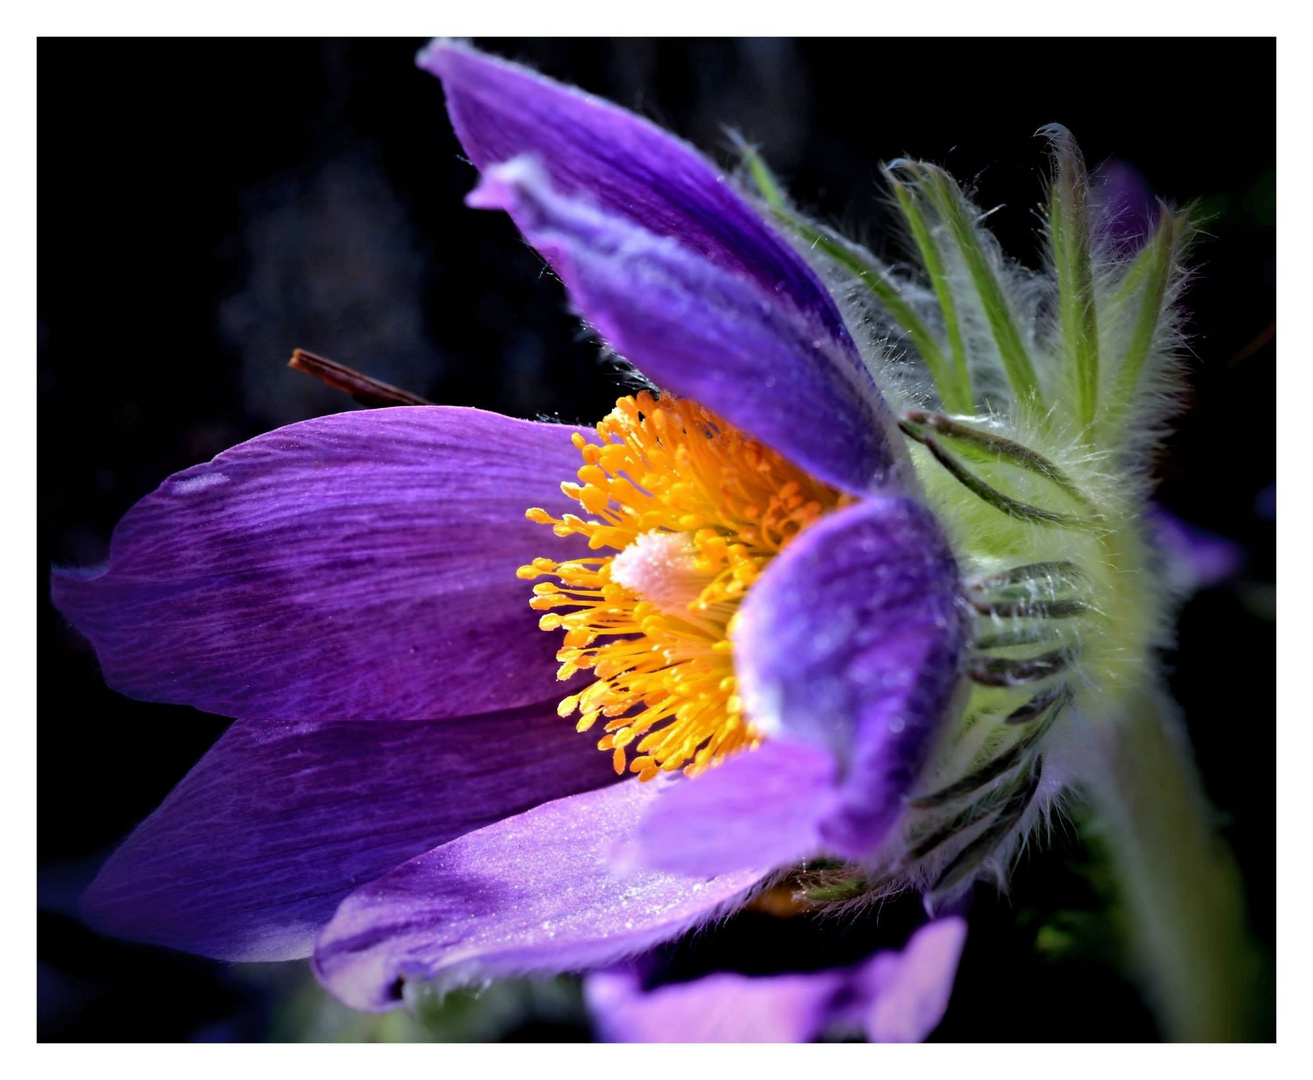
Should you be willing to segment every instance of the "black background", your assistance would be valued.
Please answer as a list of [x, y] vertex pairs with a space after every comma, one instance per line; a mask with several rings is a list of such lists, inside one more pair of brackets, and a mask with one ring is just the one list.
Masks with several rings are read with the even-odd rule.
[[[133, 703], [104, 688], [92, 654], [48, 604], [48, 567], [101, 561], [115, 520], [165, 477], [267, 429], [354, 405], [283, 365], [296, 345], [320, 352], [440, 402], [591, 423], [611, 406], [618, 386], [566, 310], [563, 295], [503, 217], [462, 207], [474, 177], [447, 125], [439, 82], [412, 66], [419, 41], [210, 41], [43, 41], [39, 47], [39, 549], [39, 1036], [45, 1039], [158, 1040], [267, 1037], [277, 998], [221, 965], [97, 937], [75, 920], [76, 895], [114, 844], [151, 810], [217, 736], [225, 722], [186, 708]], [[1241, 542], [1250, 558], [1241, 578], [1197, 596], [1182, 614], [1179, 652], [1168, 658], [1209, 792], [1245, 875], [1256, 936], [1275, 943], [1274, 523], [1256, 508], [1275, 479], [1275, 46], [1271, 40], [1087, 41], [663, 41], [495, 41], [484, 46], [643, 112], [728, 162], [726, 124], [754, 139], [801, 203], [881, 251], [888, 218], [877, 189], [877, 162], [906, 154], [938, 161], [975, 186], [1006, 249], [1033, 265], [1044, 152], [1034, 130], [1053, 120], [1071, 127], [1093, 164], [1113, 157], [1134, 165], [1156, 193], [1175, 201], [1199, 198], [1213, 215], [1190, 297], [1192, 399], [1159, 466], [1161, 502], [1183, 517]], [[1117, 973], [1096, 918], [1099, 872], [1068, 830], [1020, 865], [1009, 898], [978, 894], [964, 965], [940, 1039], [1136, 1039], [1154, 1037], [1152, 1021]], [[751, 971], [853, 959], [874, 941], [876, 918], [822, 928], [743, 915], [714, 942], [672, 958], [678, 971], [723, 962]], [[509, 1034], [524, 1039], [586, 1036], [579, 1025], [530, 1021]], [[881, 934], [906, 932], [915, 906], [889, 904], [879, 916]]]

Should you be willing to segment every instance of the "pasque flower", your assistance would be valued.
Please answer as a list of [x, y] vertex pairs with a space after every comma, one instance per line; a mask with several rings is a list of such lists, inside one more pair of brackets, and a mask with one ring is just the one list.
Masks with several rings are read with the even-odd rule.
[[[89, 920], [111, 932], [229, 960], [312, 957], [320, 980], [347, 1003], [370, 1010], [396, 1006], [408, 979], [449, 987], [499, 976], [605, 967], [734, 909], [764, 884], [784, 882], [805, 906], [850, 905], [915, 885], [935, 910], [985, 872], [1001, 877], [1014, 851], [1079, 773], [1089, 730], [1115, 724], [1154, 681], [1151, 653], [1165, 630], [1167, 597], [1148, 571], [1143, 464], [1170, 394], [1174, 299], [1187, 221], [1168, 210], [1136, 253], [1101, 246], [1079, 152], [1056, 127], [1045, 274], [1006, 263], [957, 184], [934, 166], [900, 161], [886, 169], [915, 257], [900, 273], [797, 214], [756, 155], [744, 148], [749, 193], [684, 144], [622, 110], [460, 45], [434, 43], [418, 62], [443, 80], [453, 125], [481, 177], [469, 205], [508, 211], [601, 340], [651, 382], [589, 431], [440, 406], [326, 416], [261, 436], [164, 482], [117, 526], [106, 568], [55, 572], [54, 602], [94, 644], [107, 680], [122, 692], [237, 718], [216, 746], [107, 863], [85, 900]], [[879, 957], [785, 999], [876, 1001], [895, 960]], [[937, 975], [950, 981], [960, 935]], [[923, 1036], [938, 1015], [898, 1029]]]

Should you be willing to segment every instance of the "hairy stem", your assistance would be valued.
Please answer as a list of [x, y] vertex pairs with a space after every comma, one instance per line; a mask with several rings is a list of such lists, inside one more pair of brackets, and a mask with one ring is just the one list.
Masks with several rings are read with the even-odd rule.
[[1101, 840], [1108, 848], [1125, 912], [1132, 963], [1158, 1013], [1166, 1037], [1179, 1041], [1254, 1041], [1274, 1038], [1270, 979], [1265, 977], [1263, 958], [1248, 936], [1239, 874], [1226, 847], [1215, 834], [1185, 738], [1173, 706], [1162, 696], [1146, 690], [1137, 697], [1124, 723], [1110, 726], [1085, 778], [1098, 815]]

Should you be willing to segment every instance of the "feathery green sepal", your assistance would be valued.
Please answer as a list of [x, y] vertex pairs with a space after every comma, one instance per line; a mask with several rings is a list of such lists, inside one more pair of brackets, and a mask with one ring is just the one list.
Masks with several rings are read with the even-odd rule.
[[[943, 416], [911, 409], [902, 418], [899, 425], [906, 435], [927, 447], [943, 465], [943, 455], [930, 444], [935, 443], [941, 451], [949, 446], [962, 456], [983, 464], [1002, 464], [1016, 467], [1040, 476], [1088, 511], [1090, 519], [1086, 524], [1093, 524], [1098, 516], [1091, 499], [1059, 468], [1037, 452], [1012, 440], [976, 429]], [[1036, 517], [1057, 520], [1046, 511]], [[1024, 517], [1028, 515], [1014, 513], [1010, 516]]]
[[[1139, 307], [1131, 339], [1115, 375], [1105, 422], [1110, 434], [1115, 431], [1129, 409], [1159, 327], [1180, 241], [1189, 232], [1187, 215], [1177, 215], [1164, 208], [1161, 213], [1159, 225], [1152, 239], [1137, 259], [1128, 276], [1135, 275], [1138, 280]], [[1130, 302], [1131, 294], [1123, 302]]]
[[1025, 347], [1002, 286], [996, 276], [966, 202], [957, 185], [942, 169], [928, 164], [902, 160], [889, 163], [890, 172], [905, 169], [911, 174], [918, 192], [924, 189], [935, 212], [946, 225], [970, 278], [988, 323], [1017, 402], [1041, 407], [1042, 401], [1032, 361]]
[[948, 410], [961, 415], [975, 412], [970, 376], [958, 313], [942, 258], [926, 220], [915, 200], [903, 185], [885, 167], [884, 172], [911, 232], [941, 309], [952, 360], [951, 388], [941, 386], [941, 395]]
[[1051, 140], [1056, 169], [1050, 192], [1048, 224], [1050, 252], [1057, 280], [1060, 322], [1066, 364], [1074, 375], [1076, 394], [1076, 418], [1081, 429], [1088, 431], [1097, 415], [1099, 388], [1099, 335], [1091, 257], [1088, 180], [1083, 158], [1069, 131], [1060, 125], [1050, 125], [1038, 132]]
[[791, 210], [779, 184], [754, 148], [739, 140], [738, 148], [760, 196], [780, 224], [795, 232], [813, 249], [819, 251], [843, 267], [868, 289], [910, 339], [928, 369], [946, 408], [953, 412], [972, 413], [973, 407], [966, 368], [965, 353], [961, 357], [961, 374], [951, 370], [933, 333], [901, 294], [884, 269], [853, 249], [852, 245], [820, 226], [809, 222]]

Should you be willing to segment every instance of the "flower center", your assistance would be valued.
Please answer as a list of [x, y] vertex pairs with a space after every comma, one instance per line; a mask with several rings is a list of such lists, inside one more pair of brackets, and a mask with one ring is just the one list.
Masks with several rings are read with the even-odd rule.
[[644, 392], [624, 399], [596, 427], [600, 443], [573, 436], [584, 462], [576, 482], [561, 487], [589, 515], [554, 518], [539, 508], [526, 511], [529, 520], [550, 525], [558, 536], [584, 535], [591, 550], [613, 553], [561, 562], [540, 557], [517, 572], [522, 579], [555, 578], [535, 585], [531, 606], [543, 612], [540, 628], [565, 631], [558, 676], [563, 681], [586, 669], [595, 679], [587, 688], [562, 700], [558, 710], [563, 717], [579, 712], [578, 731], [606, 722], [599, 749], [612, 751], [616, 772], [635, 771], [644, 781], [681, 767], [690, 776], [760, 741], [736, 692], [731, 629], [741, 599], [768, 563], [806, 526], [847, 499], [693, 402]]
[[696, 560], [697, 548], [688, 534], [683, 532], [649, 531], [641, 534], [611, 561], [611, 579], [640, 598], [650, 601], [662, 614], [674, 617], [687, 617], [708, 583], [706, 575], [700, 571]]

